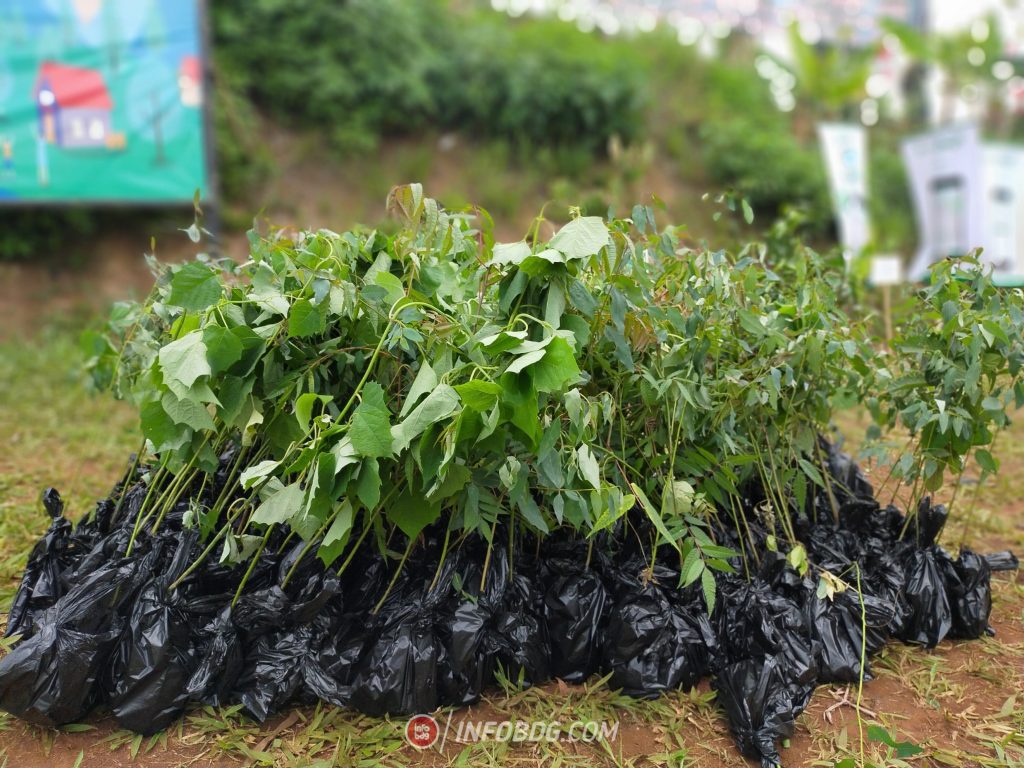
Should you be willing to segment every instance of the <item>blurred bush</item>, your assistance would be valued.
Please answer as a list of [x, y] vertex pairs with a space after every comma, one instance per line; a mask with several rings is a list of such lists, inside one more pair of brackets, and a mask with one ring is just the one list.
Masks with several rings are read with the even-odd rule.
[[371, 149], [382, 136], [415, 134], [428, 126], [461, 130], [474, 137], [495, 137], [530, 145], [575, 145], [599, 152], [613, 134], [629, 141], [638, 131], [643, 75], [628, 42], [604, 40], [557, 21], [532, 20], [519, 24], [493, 13], [455, 13], [439, 0], [349, 0], [327, 3], [320, 0], [220, 0], [212, 6], [217, 65], [232, 72], [231, 83], [261, 110], [284, 123], [326, 131], [342, 149]]
[[453, 32], [455, 43], [446, 58], [445, 78], [438, 91], [442, 125], [474, 137], [499, 137], [517, 145], [566, 147], [591, 153], [604, 153], [613, 136], [627, 143], [639, 137], [644, 131], [643, 109], [646, 100], [644, 63], [634, 40], [610, 39], [579, 31], [575, 26], [552, 19], [532, 19], [516, 23], [494, 13], [469, 15]]
[[708, 178], [713, 183], [731, 188], [748, 199], [758, 213], [769, 217], [781, 213], [785, 206], [799, 206], [805, 211], [805, 226], [819, 233], [827, 227], [832, 217], [826, 174], [820, 151], [814, 142], [801, 143], [795, 134], [791, 116], [778, 110], [771, 97], [767, 83], [758, 76], [747, 58], [737, 62], [726, 59], [707, 63], [700, 74], [702, 91], [706, 94], [699, 136]]
[[784, 206], [795, 205], [806, 209], [807, 225], [818, 233], [829, 224], [831, 213], [826, 176], [820, 153], [816, 147], [802, 147], [791, 133], [765, 125], [754, 117], [743, 115], [727, 120], [713, 120], [703, 125], [702, 136], [705, 163], [710, 180], [728, 186], [747, 198], [757, 212], [769, 215], [780, 213]]

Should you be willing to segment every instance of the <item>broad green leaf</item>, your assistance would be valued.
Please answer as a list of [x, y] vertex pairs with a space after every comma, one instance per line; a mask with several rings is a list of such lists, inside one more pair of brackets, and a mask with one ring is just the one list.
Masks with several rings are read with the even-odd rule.
[[390, 413], [385, 402], [383, 389], [375, 382], [369, 382], [363, 387], [361, 403], [353, 414], [348, 434], [356, 451], [363, 457], [387, 457], [392, 455], [392, 429], [390, 425]]
[[435, 388], [439, 380], [437, 374], [428, 362], [424, 361], [421, 365], [419, 369], [400, 412], [400, 417], [403, 418], [422, 397]]
[[341, 502], [335, 517], [325, 534], [317, 553], [324, 565], [329, 567], [339, 557], [348, 541], [354, 519], [354, 511], [351, 504], [346, 500]]
[[480, 379], [476, 379], [465, 383], [457, 385], [454, 388], [465, 406], [479, 412], [484, 412], [491, 408], [497, 401], [502, 392], [502, 388], [496, 383]]
[[549, 246], [565, 255], [567, 259], [578, 259], [593, 256], [609, 243], [609, 235], [607, 227], [600, 217], [590, 216], [578, 218], [570, 222], [560, 229], [550, 241]]
[[171, 292], [167, 302], [171, 305], [181, 307], [190, 311], [201, 311], [216, 303], [220, 299], [222, 294], [221, 285], [216, 272], [210, 267], [198, 262], [190, 262], [181, 267], [171, 278]]
[[391, 428], [392, 448], [393, 452], [398, 453], [405, 450], [414, 439], [430, 426], [445, 419], [458, 410], [460, 401], [455, 390], [447, 384], [441, 384], [434, 389], [403, 421]]
[[400, 279], [389, 272], [380, 271], [374, 277], [373, 284], [385, 289], [387, 297], [388, 303], [392, 305], [405, 297], [405, 289]]
[[506, 369], [506, 373], [518, 373], [543, 359], [546, 350], [542, 348], [519, 355]]
[[600, 490], [601, 486], [600, 472], [598, 463], [589, 446], [585, 444], [578, 446], [576, 453], [578, 467], [583, 478], [589, 482], [593, 488]]
[[491, 263], [497, 265], [519, 264], [532, 253], [530, 247], [524, 240], [519, 242], [507, 244], [495, 244], [492, 253]]
[[243, 470], [239, 478], [239, 483], [243, 489], [249, 489], [262, 479], [270, 475], [281, 463], [275, 460], [264, 460]]
[[291, 306], [288, 315], [288, 335], [292, 337], [303, 338], [323, 333], [326, 326], [326, 315], [324, 311], [324, 305], [314, 305], [307, 299], [300, 299]]
[[179, 449], [191, 439], [192, 433], [187, 426], [177, 423], [167, 414], [160, 401], [153, 401], [143, 405], [140, 410], [140, 419], [141, 429], [145, 438], [151, 442], [156, 452], [171, 451]]
[[295, 416], [301, 428], [305, 431], [309, 429], [310, 422], [312, 411], [316, 403], [319, 402], [326, 405], [333, 399], [331, 396], [308, 392], [302, 395], [295, 401], [294, 410]]
[[290, 520], [301, 512], [303, 506], [304, 492], [300, 485], [296, 482], [273, 491], [268, 496], [255, 511], [251, 519], [253, 523], [268, 525], [280, 524]]
[[424, 496], [405, 491], [391, 506], [387, 511], [388, 518], [393, 522], [411, 539], [416, 538], [423, 529], [440, 517], [440, 502], [429, 502]]
[[366, 509], [371, 510], [375, 509], [380, 499], [381, 491], [381, 481], [378, 460], [374, 458], [366, 458], [362, 462], [355, 488], [355, 492], [357, 497]]
[[167, 391], [161, 399], [161, 405], [174, 422], [178, 424], [184, 424], [197, 431], [215, 429], [215, 425], [205, 405], [191, 400], [180, 400], [173, 394]]
[[557, 392], [580, 379], [580, 371], [572, 347], [564, 338], [557, 336], [552, 338], [544, 351], [543, 357], [539, 362], [532, 366], [531, 371], [536, 389], [540, 392]]
[[211, 374], [211, 368], [207, 358], [207, 350], [201, 332], [197, 330], [189, 333], [177, 340], [162, 347], [158, 355], [160, 366], [165, 380], [174, 380], [186, 388], [192, 387], [199, 377]]
[[203, 341], [207, 348], [207, 359], [211, 367], [212, 374], [219, 374], [227, 370], [236, 362], [241, 359], [243, 352], [243, 344], [238, 335], [230, 330], [218, 325], [210, 325], [203, 329]]

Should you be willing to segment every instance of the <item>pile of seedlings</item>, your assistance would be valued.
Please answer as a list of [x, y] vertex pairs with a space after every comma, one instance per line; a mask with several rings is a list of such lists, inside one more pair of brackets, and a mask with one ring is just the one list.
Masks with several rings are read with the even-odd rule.
[[[965, 548], [954, 558], [935, 542], [949, 513], [929, 495], [972, 466], [985, 478], [998, 468], [987, 447], [1024, 399], [1024, 295], [998, 290], [972, 259], [938, 265], [891, 351], [879, 346], [854, 311], [857, 297], [840, 257], [817, 255], [780, 228], [736, 254], [686, 246], [675, 229], [655, 230], [652, 210], [637, 206], [628, 220], [577, 216], [543, 243], [541, 219], [522, 243], [494, 244], [485, 213], [445, 213], [415, 185], [394, 189], [388, 203], [403, 220], [399, 230], [251, 235], [251, 259], [242, 265], [203, 258], [173, 268], [155, 264], [156, 285], [146, 303], [117, 305], [105, 332], [86, 337], [94, 381], [138, 406], [144, 439], [120, 484], [74, 527], [66, 520], [56, 491], [43, 495], [53, 523], [31, 555], [6, 628], [20, 639], [0, 662], [0, 707], [33, 722], [60, 726], [103, 706], [126, 728], [145, 733], [162, 730], [195, 701], [217, 706], [239, 703], [261, 720], [291, 703], [321, 701], [374, 714], [425, 712], [476, 701], [498, 673], [523, 685], [610, 673], [610, 685], [643, 698], [710, 678], [742, 751], [770, 766], [817, 684], [868, 679], [868, 659], [891, 638], [932, 647], [945, 637], [974, 638], [988, 632], [990, 572], [1017, 566], [1010, 553], [982, 557]], [[876, 417], [871, 451], [890, 455], [889, 434], [900, 440], [886, 485], [876, 492], [829, 431], [835, 410], [863, 405]], [[907, 514], [880, 497], [897, 493], [909, 502]]]

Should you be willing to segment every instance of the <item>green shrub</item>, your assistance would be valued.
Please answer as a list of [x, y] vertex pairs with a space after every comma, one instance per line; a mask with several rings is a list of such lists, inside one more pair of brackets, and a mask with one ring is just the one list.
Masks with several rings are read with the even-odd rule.
[[349, 0], [330, 4], [316, 0], [222, 0], [213, 6], [217, 65], [237, 74], [240, 90], [275, 119], [327, 131], [342, 148], [366, 149], [384, 135], [414, 135], [426, 127], [457, 128], [474, 137], [495, 137], [530, 145], [574, 145], [602, 151], [612, 134], [628, 140], [639, 133], [642, 122], [639, 113], [643, 83], [642, 64], [627, 41], [604, 40], [557, 21], [530, 20], [515, 25], [495, 14], [456, 13], [437, 0], [413, 4], [399, 0]]
[[714, 182], [731, 187], [748, 199], [754, 208], [769, 215], [779, 212], [787, 205], [799, 205], [807, 210], [808, 224], [813, 228], [821, 228], [829, 221], [831, 214], [825, 170], [820, 154], [815, 148], [803, 148], [789, 132], [762, 125], [746, 117], [735, 117], [729, 120], [716, 120], [705, 125], [702, 134], [705, 162], [709, 176]]
[[95, 212], [84, 209], [46, 209], [0, 208], [0, 261], [39, 261], [52, 259], [60, 255], [66, 244], [80, 238], [95, 234], [97, 224]]
[[632, 41], [603, 39], [559, 21], [534, 19], [512, 25], [505, 19], [489, 14], [472, 17], [461, 29], [459, 44], [451, 53], [448, 86], [442, 89], [443, 123], [474, 136], [502, 137], [519, 144], [581, 147], [591, 152], [602, 152], [613, 135], [628, 143], [643, 131], [644, 67], [637, 47]]
[[318, 0], [221, 0], [212, 6], [217, 65], [238, 74], [240, 86], [263, 111], [284, 122], [318, 128], [333, 136], [342, 145], [355, 148], [371, 147], [381, 134], [416, 131], [438, 112], [433, 84], [445, 50], [438, 37], [450, 31], [438, 15], [440, 6], [435, 2], [408, 3], [401, 0], [347, 0], [341, 3]]

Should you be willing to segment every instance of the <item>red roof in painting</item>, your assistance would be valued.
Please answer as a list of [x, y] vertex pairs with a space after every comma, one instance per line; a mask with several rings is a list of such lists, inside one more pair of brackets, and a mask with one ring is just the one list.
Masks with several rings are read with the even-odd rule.
[[36, 92], [46, 82], [55, 95], [56, 105], [62, 108], [89, 108], [110, 110], [113, 106], [109, 92], [100, 72], [96, 70], [65, 65], [50, 61], [46, 61], [41, 64], [36, 84]]
[[201, 81], [201, 69], [199, 57], [190, 55], [182, 58], [180, 66], [180, 75], [186, 77], [195, 82]]

